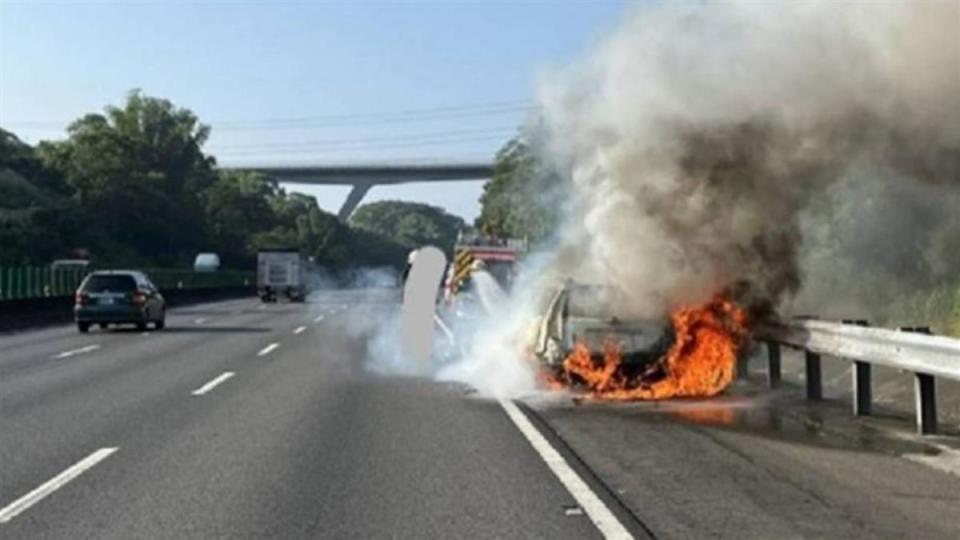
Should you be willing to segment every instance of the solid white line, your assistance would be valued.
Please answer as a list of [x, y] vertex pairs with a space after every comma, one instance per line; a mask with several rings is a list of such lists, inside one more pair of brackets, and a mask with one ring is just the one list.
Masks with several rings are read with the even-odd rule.
[[268, 354], [278, 347], [280, 345], [277, 343], [271, 343], [260, 351], [258, 352], [257, 356], [264, 356]]
[[318, 315], [314, 320], [314, 322], [320, 322], [324, 319], [324, 315]]
[[0, 510], [0, 523], [7, 523], [16, 516], [97, 464], [117, 450], [116, 446], [108, 448], [101, 448], [65, 470], [58, 475]]
[[57, 359], [61, 359], [70, 357], [76, 355], [94, 351], [100, 348], [100, 345], [94, 344], [77, 349], [63, 352], [56, 355], [51, 358]]
[[194, 391], [191, 394], [195, 396], [200, 396], [205, 394], [223, 382], [229, 379], [236, 374], [228, 371], [223, 373]]
[[299, 334], [305, 330], [306, 328], [305, 326], [301, 326], [294, 329], [293, 334]]
[[624, 527], [603, 502], [575, 472], [563, 458], [550, 444], [515, 404], [508, 400], [500, 399], [499, 403], [516, 426], [538, 453], [543, 460], [577, 502], [605, 538], [612, 539], [632, 539], [630, 532]]

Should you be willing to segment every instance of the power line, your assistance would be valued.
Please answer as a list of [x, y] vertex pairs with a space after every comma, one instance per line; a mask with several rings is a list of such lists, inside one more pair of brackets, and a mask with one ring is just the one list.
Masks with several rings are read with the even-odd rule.
[[305, 118], [296, 122], [264, 124], [237, 124], [229, 125], [212, 123], [213, 128], [220, 131], [254, 131], [335, 127], [384, 125], [393, 124], [409, 124], [419, 122], [497, 116], [527, 112], [531, 112], [536, 109], [527, 106], [515, 107], [455, 112], [436, 113], [420, 115], [399, 115], [393, 116], [335, 119]]
[[[392, 112], [360, 113], [240, 120], [217, 120], [206, 123], [219, 130], [231, 131], [271, 129], [287, 129], [296, 128], [400, 123], [505, 114], [537, 110], [537, 106], [530, 100], [512, 100], [453, 106], [401, 110]], [[3, 122], [5, 125], [25, 127], [42, 127], [61, 128], [73, 121], [49, 121], [15, 120]]]
[[401, 134], [388, 136], [357, 139], [333, 139], [317, 140], [306, 142], [299, 142], [266, 144], [260, 143], [221, 145], [210, 144], [209, 151], [291, 148], [303, 148], [365, 144], [384, 142], [407, 142], [468, 135], [507, 135], [518, 130], [518, 126], [500, 126], [502, 127], [470, 129], [412, 134]]
[[438, 107], [367, 113], [354, 113], [295, 117], [224, 121], [214, 122], [221, 127], [235, 126], [329, 122], [358, 121], [392, 119], [402, 119], [410, 117], [431, 117], [436, 115], [480, 114], [491, 112], [526, 110], [534, 106], [533, 102], [526, 100], [513, 100], [481, 103], [469, 105]]
[[299, 148], [283, 149], [273, 152], [251, 151], [228, 151], [224, 152], [210, 151], [213, 155], [236, 156], [283, 154], [319, 154], [333, 152], [342, 152], [346, 150], [378, 150], [438, 145], [497, 140], [504, 140], [504, 135], [486, 135], [487, 136], [452, 137], [406, 142], [399, 142], [391, 144], [366, 144], [359, 140], [357, 145], [330, 147], [320, 147], [313, 149]]

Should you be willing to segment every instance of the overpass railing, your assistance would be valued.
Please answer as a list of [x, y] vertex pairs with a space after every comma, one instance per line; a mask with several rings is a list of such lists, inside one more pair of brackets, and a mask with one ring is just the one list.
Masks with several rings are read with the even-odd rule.
[[806, 393], [809, 399], [822, 399], [821, 357], [825, 355], [852, 362], [853, 410], [855, 415], [870, 415], [872, 406], [871, 365], [877, 364], [911, 372], [914, 377], [916, 419], [918, 432], [922, 434], [931, 434], [937, 432], [936, 389], [936, 376], [960, 381], [960, 339], [929, 335], [929, 329], [921, 327], [905, 327], [897, 330], [868, 327], [865, 321], [830, 322], [818, 320], [800, 319], [790, 321], [760, 325], [755, 331], [755, 339], [767, 344], [768, 382], [772, 386], [779, 384], [781, 377], [781, 345], [801, 350], [805, 353]]

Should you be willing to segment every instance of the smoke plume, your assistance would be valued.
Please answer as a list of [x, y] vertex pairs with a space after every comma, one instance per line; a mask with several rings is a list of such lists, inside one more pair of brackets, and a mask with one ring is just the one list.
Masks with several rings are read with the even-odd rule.
[[[840, 198], [863, 190], [871, 182], [933, 186], [909, 192], [956, 192], [960, 184], [960, 3], [739, 2], [734, 4], [690, 3], [641, 8], [631, 12], [618, 29], [576, 65], [543, 78], [540, 90], [549, 161], [570, 172], [573, 187], [557, 260], [571, 262], [568, 273], [624, 291], [621, 310], [637, 316], [658, 316], [679, 304], [705, 301], [718, 289], [746, 280], [754, 306], [775, 304], [799, 292], [803, 283], [809, 218], [816, 213], [830, 215]], [[909, 220], [871, 218], [870, 238], [891, 240], [900, 233], [883, 224], [910, 226]], [[905, 210], [916, 211], [915, 200]]]

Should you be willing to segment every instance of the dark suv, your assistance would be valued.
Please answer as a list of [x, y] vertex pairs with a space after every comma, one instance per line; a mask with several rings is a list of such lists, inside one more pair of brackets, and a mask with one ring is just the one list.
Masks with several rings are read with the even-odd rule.
[[165, 326], [165, 301], [156, 287], [144, 273], [137, 271], [98, 271], [92, 273], [85, 278], [76, 292], [74, 312], [77, 327], [80, 332], [87, 332], [91, 324], [99, 324], [102, 329], [111, 324], [135, 324], [139, 330], [145, 330], [148, 323], [152, 322], [158, 330]]

